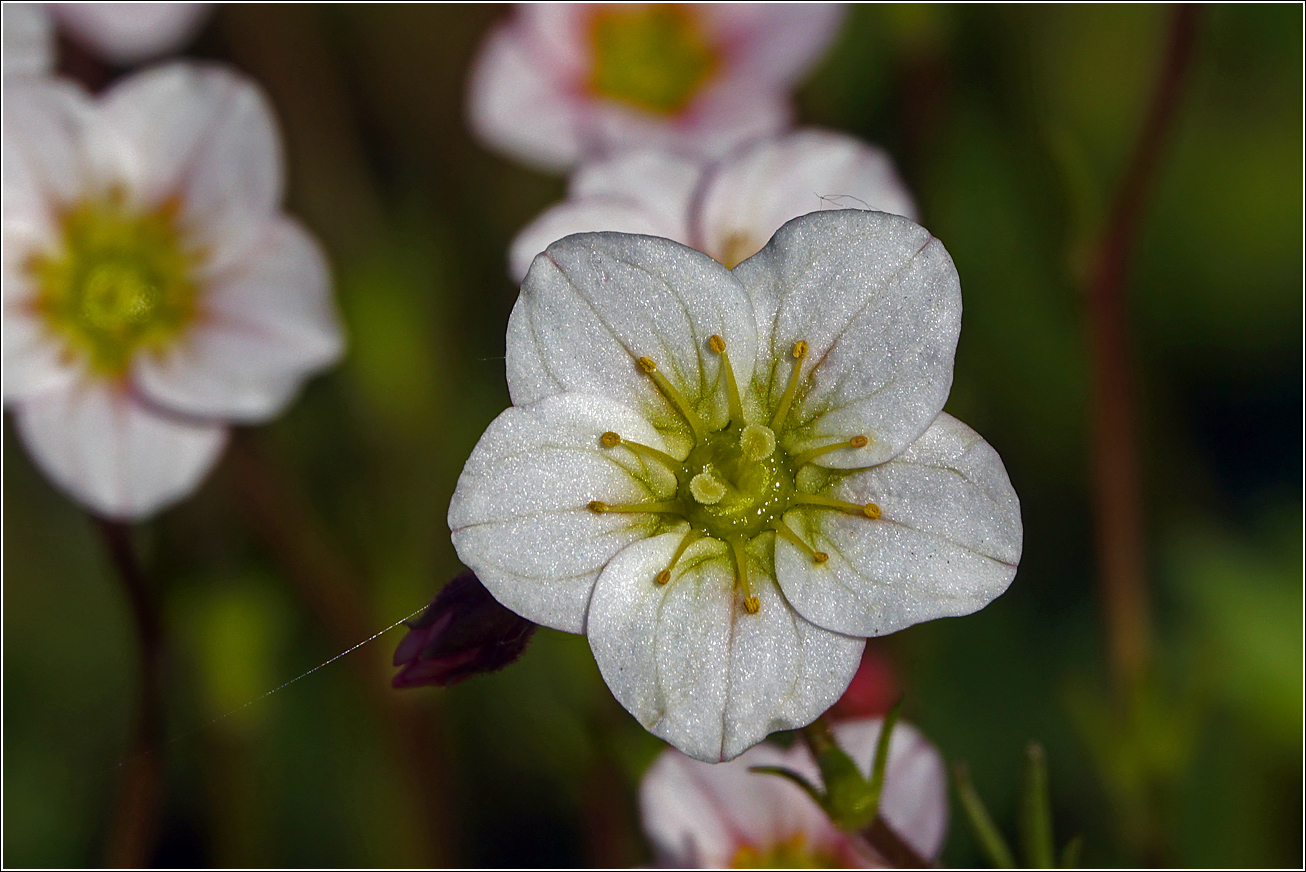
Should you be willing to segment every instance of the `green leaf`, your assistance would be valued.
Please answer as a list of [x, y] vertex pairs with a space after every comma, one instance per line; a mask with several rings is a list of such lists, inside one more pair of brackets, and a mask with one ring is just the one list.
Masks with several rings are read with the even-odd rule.
[[1026, 751], [1026, 762], [1019, 820], [1022, 848], [1027, 864], [1034, 868], [1052, 868], [1055, 861], [1050, 802], [1045, 750], [1036, 742], [1029, 742]]
[[966, 817], [978, 842], [994, 868], [1015, 868], [1015, 861], [1011, 849], [997, 828], [972, 783], [965, 763], [958, 763], [954, 768], [954, 783]]
[[1082, 836], [1075, 836], [1064, 847], [1061, 857], [1060, 868], [1067, 869], [1079, 868], [1081, 864], [1084, 840]]

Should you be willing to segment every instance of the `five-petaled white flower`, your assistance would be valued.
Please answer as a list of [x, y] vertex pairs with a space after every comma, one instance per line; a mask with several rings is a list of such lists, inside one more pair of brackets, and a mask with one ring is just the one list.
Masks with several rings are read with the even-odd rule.
[[533, 264], [507, 326], [507, 381], [514, 405], [489, 426], [464, 468], [449, 510], [456, 552], [501, 603], [538, 624], [587, 635], [602, 675], [621, 703], [648, 729], [701, 761], [731, 759], [775, 730], [806, 725], [837, 699], [856, 671], [865, 639], [934, 618], [975, 612], [1005, 590], [1014, 575], [1023, 538], [1018, 503], [997, 453], [969, 428], [941, 411], [950, 387], [962, 305], [957, 273], [943, 246], [918, 224], [888, 213], [846, 210], [813, 213], [786, 223], [763, 250], [731, 271], [699, 251], [659, 238], [615, 233], [575, 234], [552, 245]]
[[[860, 868], [889, 866], [869, 845], [837, 829], [823, 810], [798, 786], [775, 775], [749, 771], [753, 767], [779, 767], [791, 771], [820, 786], [821, 776], [806, 745], [800, 743], [786, 750], [764, 742], [730, 762], [716, 765], [695, 761], [672, 749], [665, 750], [647, 771], [640, 785], [641, 818], [659, 862], [666, 866], [721, 868]], [[911, 725], [898, 721], [890, 740], [879, 812], [895, 833], [926, 861], [938, 858], [948, 819], [947, 782], [943, 761], [936, 749]], [[883, 720], [878, 718], [840, 722], [831, 729], [837, 742], [868, 778]]]
[[523, 161], [547, 169], [567, 169], [586, 156], [634, 146], [677, 149], [715, 156], [750, 138], [782, 129], [790, 121], [789, 90], [832, 41], [842, 18], [842, 7], [832, 4], [560, 4], [523, 4], [488, 37], [472, 70], [468, 103], [471, 126], [483, 140]]
[[716, 162], [658, 149], [638, 149], [583, 163], [569, 181], [569, 198], [545, 211], [517, 235], [510, 248], [510, 273], [520, 282], [535, 256], [556, 240], [573, 233], [606, 230], [661, 236], [694, 247], [731, 268], [756, 253], [787, 220], [824, 208], [863, 208], [916, 218], [915, 202], [899, 177], [887, 152], [845, 134], [817, 129], [806, 129], [747, 143]]
[[330, 274], [319, 246], [299, 224], [280, 213], [284, 177], [274, 116], [258, 87], [224, 68], [174, 64], [131, 76], [94, 99], [68, 82], [12, 78], [6, 82], [3, 139], [3, 390], [19, 434], [36, 462], [55, 483], [98, 514], [122, 519], [144, 516], [189, 493], [220, 455], [229, 423], [266, 421], [288, 403], [308, 374], [335, 361], [342, 350], [342, 336], [330, 295]]

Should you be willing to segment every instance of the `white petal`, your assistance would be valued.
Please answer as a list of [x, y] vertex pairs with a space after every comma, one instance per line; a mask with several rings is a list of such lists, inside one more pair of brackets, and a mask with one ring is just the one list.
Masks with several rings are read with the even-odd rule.
[[659, 862], [668, 866], [715, 868], [732, 866], [741, 848], [749, 847], [761, 853], [801, 837], [804, 847], [842, 860], [857, 861], [847, 838], [838, 832], [821, 809], [798, 787], [784, 778], [749, 771], [752, 766], [780, 766], [798, 771], [815, 780], [815, 768], [804, 746], [798, 745], [786, 751], [763, 742], [730, 762], [717, 764], [701, 762], [670, 748], [663, 752], [645, 774], [640, 785], [641, 819]]
[[544, 212], [517, 235], [510, 248], [510, 271], [515, 281], [523, 280], [533, 259], [555, 241], [574, 233], [604, 231], [652, 235], [691, 245], [689, 222], [690, 203], [702, 173], [703, 163], [698, 160], [659, 150], [640, 150], [583, 163], [570, 180], [568, 199]]
[[565, 201], [545, 211], [520, 232], [511, 243], [509, 255], [510, 273], [515, 281], [522, 282], [533, 260], [554, 242], [574, 233], [601, 231], [609, 231], [675, 238], [675, 231], [684, 231], [684, 220], [676, 227], [659, 222], [660, 216], [645, 209], [643, 205], [624, 198], [604, 196], [593, 196]]
[[838, 34], [844, 14], [844, 4], [809, 3], [797, 4], [721, 4], [701, 7], [707, 12], [718, 41], [727, 45], [733, 74], [742, 79], [774, 85], [788, 85], [800, 78], [822, 56]]
[[50, 334], [40, 319], [26, 307], [6, 305], [2, 319], [3, 337], [3, 395], [6, 403], [33, 397], [48, 391], [68, 389], [79, 376], [79, 368], [65, 356], [62, 342]]
[[[880, 811], [894, 831], [926, 859], [936, 859], [942, 848], [948, 817], [947, 778], [943, 759], [937, 750], [914, 726], [899, 720], [890, 739]], [[865, 777], [869, 776], [883, 722], [882, 718], [853, 720], [835, 724], [832, 728], [836, 741], [854, 760]]]
[[968, 426], [942, 413], [926, 433], [893, 461], [849, 475], [828, 491], [830, 496], [860, 504], [873, 501], [882, 509], [881, 519], [873, 520], [833, 510], [804, 508], [787, 512], [786, 520], [815, 550], [828, 552], [830, 561], [819, 565], [786, 541], [776, 540], [776, 565], [779, 582], [795, 608], [812, 622], [835, 631], [864, 636], [883, 635], [926, 620], [975, 612], [1004, 592], [1014, 576], [1021, 552], [1022, 528], [1018, 501], [998, 454]]
[[681, 434], [672, 453], [683, 458], [689, 447], [685, 422], [635, 361], [648, 356], [712, 429], [723, 426], [728, 415], [725, 389], [719, 385], [721, 359], [707, 347], [711, 334], [724, 337], [738, 381], [747, 385], [755, 354], [753, 317], [746, 296], [728, 271], [706, 255], [665, 239], [607, 233], [573, 235], [557, 242], [533, 262], [509, 321], [507, 337], [507, 380], [514, 403], [520, 405], [563, 391], [580, 391], [607, 396], [641, 413], [665, 434]]
[[80, 87], [62, 80], [26, 79], [5, 81], [3, 107], [3, 210], [6, 229], [13, 223], [44, 226], [49, 236], [53, 210], [81, 199], [95, 186], [100, 165], [96, 145], [112, 149], [98, 128], [95, 109], [90, 99]]
[[865, 434], [871, 441], [868, 448], [824, 454], [815, 463], [834, 468], [860, 468], [892, 458], [920, 435], [941, 410], [950, 389], [955, 348], [960, 327], [961, 301], [958, 273], [942, 244], [923, 228], [902, 217], [879, 212], [844, 210], [812, 213], [785, 224], [766, 247], [734, 270], [752, 299], [758, 320], [759, 360], [772, 362], [769, 373], [759, 368], [756, 377], [772, 409], [777, 406], [787, 384], [792, 366], [791, 348], [801, 339], [809, 344], [799, 396], [789, 414], [783, 444], [792, 453]]
[[704, 538], [688, 548], [667, 585], [657, 585], [654, 577], [668, 565], [683, 536], [675, 531], [632, 544], [614, 557], [595, 584], [586, 624], [588, 638], [603, 677], [619, 701], [650, 731], [697, 759], [712, 762], [733, 758], [775, 731], [805, 726], [833, 703], [852, 680], [865, 642], [818, 628], [794, 613], [769, 577], [754, 575], [751, 592], [761, 601], [759, 613], [745, 614], [724, 543]]
[[54, 67], [54, 48], [53, 25], [42, 3], [9, 2], [3, 4], [3, 75], [39, 75], [49, 73]]
[[133, 369], [133, 378], [142, 391], [164, 407], [198, 416], [262, 421], [282, 410], [307, 375], [336, 361], [343, 348], [343, 336], [330, 293], [330, 276], [320, 247], [296, 222], [284, 219], [271, 226], [262, 247], [250, 253], [248, 262], [220, 277], [204, 295], [198, 323], [177, 343], [158, 356], [140, 356]]
[[820, 210], [854, 208], [890, 212], [914, 219], [917, 210], [885, 151], [843, 134], [812, 129], [765, 140], [743, 149], [719, 166], [706, 183], [699, 208], [703, 249], [726, 264], [737, 263], [758, 252], [784, 223], [797, 216]]
[[625, 438], [661, 449], [661, 437], [639, 415], [598, 395], [562, 394], [528, 406], [507, 409], [487, 429], [465, 465], [450, 503], [449, 520], [453, 543], [460, 558], [503, 605], [532, 621], [569, 632], [582, 632], [591, 589], [601, 570], [618, 551], [662, 528], [658, 515], [623, 513], [596, 514], [587, 508], [594, 499], [618, 505], [668, 497], [675, 488], [674, 477], [657, 463], [644, 460], [625, 447], [606, 449], [599, 444], [602, 433], [613, 430]]
[[261, 90], [251, 81], [223, 67], [178, 62], [157, 67], [121, 80], [106, 93], [102, 108], [107, 124], [133, 144], [135, 163], [131, 170], [130, 189], [142, 206], [152, 207], [176, 196], [182, 205], [180, 220], [188, 230], [188, 241], [206, 249], [205, 276], [220, 272], [247, 254], [279, 207], [283, 189], [283, 170], [279, 140], [272, 111]]
[[545, 170], [563, 170], [577, 162], [584, 151], [579, 122], [581, 97], [572, 95], [566, 84], [570, 75], [567, 66], [532, 44], [532, 34], [520, 22], [514, 21], [490, 33], [475, 62], [469, 77], [468, 107], [469, 121], [477, 136], [497, 148], [529, 164]]
[[191, 493], [216, 462], [226, 442], [226, 427], [184, 422], [157, 414], [120, 390], [104, 382], [94, 382], [67, 392], [47, 393], [14, 408], [17, 431], [38, 466], [64, 491], [95, 513], [111, 518], [127, 520], [146, 517]]
[[192, 38], [210, 10], [212, 3], [67, 3], [53, 4], [56, 13], [74, 36], [111, 62], [120, 65], [128, 65], [174, 50]]

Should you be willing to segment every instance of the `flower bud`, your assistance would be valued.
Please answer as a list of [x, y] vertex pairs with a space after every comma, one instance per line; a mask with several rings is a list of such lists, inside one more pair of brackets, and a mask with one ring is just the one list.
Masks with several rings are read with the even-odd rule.
[[418, 619], [408, 624], [409, 632], [396, 648], [393, 664], [402, 669], [392, 680], [392, 687], [405, 688], [430, 684], [451, 685], [477, 674], [497, 671], [515, 661], [526, 647], [537, 625], [508, 610], [495, 600], [470, 570], [453, 577]]

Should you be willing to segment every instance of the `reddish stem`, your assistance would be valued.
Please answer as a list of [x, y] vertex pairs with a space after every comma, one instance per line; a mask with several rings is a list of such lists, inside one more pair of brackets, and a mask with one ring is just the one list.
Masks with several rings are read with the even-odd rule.
[[1143, 513], [1137, 444], [1136, 404], [1132, 352], [1127, 329], [1126, 294], [1129, 268], [1162, 155], [1170, 134], [1195, 43], [1198, 9], [1190, 5], [1180, 5], [1172, 11], [1166, 54], [1161, 66], [1153, 100], [1108, 215], [1105, 232], [1095, 253], [1086, 290], [1087, 328], [1092, 381], [1093, 488], [1100, 581], [1104, 603], [1110, 669], [1118, 692], [1125, 693], [1138, 686], [1147, 672], [1150, 659], [1149, 614], [1142, 522]]

